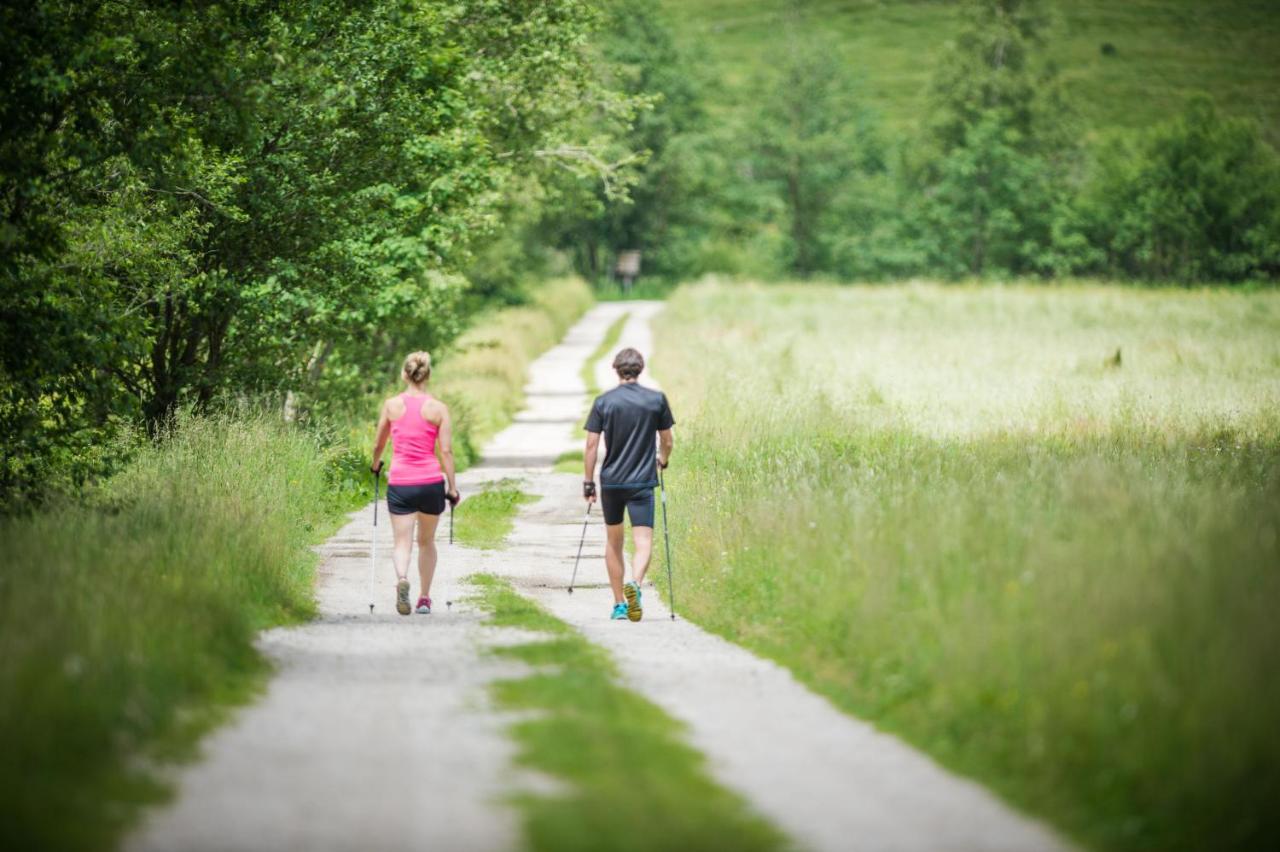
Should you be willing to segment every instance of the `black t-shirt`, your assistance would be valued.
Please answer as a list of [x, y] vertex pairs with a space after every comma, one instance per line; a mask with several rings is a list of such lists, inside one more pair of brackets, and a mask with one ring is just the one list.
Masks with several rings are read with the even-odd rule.
[[586, 432], [603, 433], [606, 446], [606, 456], [601, 473], [602, 488], [630, 488], [655, 487], [658, 483], [656, 463], [656, 433], [673, 427], [674, 421], [665, 394], [634, 383], [624, 383], [596, 398], [585, 425]]

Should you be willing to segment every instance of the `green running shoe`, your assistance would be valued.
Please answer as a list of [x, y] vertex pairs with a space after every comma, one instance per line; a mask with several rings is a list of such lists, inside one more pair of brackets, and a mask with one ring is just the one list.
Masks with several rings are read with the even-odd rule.
[[403, 579], [398, 581], [397, 586], [397, 594], [396, 609], [400, 615], [405, 616], [410, 615], [411, 609], [409, 598], [410, 586], [408, 579]]
[[628, 607], [626, 603], [621, 602], [616, 604], [612, 611], [611, 620], [624, 620], [628, 619]]
[[640, 585], [632, 580], [624, 585], [624, 595], [626, 599], [627, 607], [627, 616], [630, 621], [637, 622], [641, 620], [643, 616], [642, 598]]

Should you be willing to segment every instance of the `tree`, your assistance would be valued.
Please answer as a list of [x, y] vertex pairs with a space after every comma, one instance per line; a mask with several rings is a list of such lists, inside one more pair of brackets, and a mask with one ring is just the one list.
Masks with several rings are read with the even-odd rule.
[[1280, 158], [1263, 140], [1258, 126], [1249, 120], [1221, 116], [1206, 96], [1194, 98], [1182, 114], [1141, 134], [1121, 136], [1100, 147], [1093, 162], [1090, 178], [1073, 208], [1075, 229], [1088, 247], [1076, 256], [1082, 271], [1154, 280], [1229, 281], [1280, 275]]
[[964, 11], [965, 25], [940, 64], [931, 92], [930, 150], [921, 174], [921, 193], [926, 199], [918, 214], [919, 235], [932, 266], [951, 276], [1031, 272], [1042, 268], [1051, 240], [1051, 225], [1071, 163], [1069, 112], [1057, 84], [1055, 69], [1042, 59], [1046, 41], [1047, 15], [1038, 0], [971, 0]]
[[862, 105], [858, 85], [835, 44], [813, 38], [802, 41], [793, 40], [774, 74], [760, 81], [757, 89], [759, 106], [750, 129], [754, 177], [768, 185], [778, 200], [789, 239], [785, 266], [800, 277], [833, 269], [832, 244], [856, 219], [833, 220], [832, 213], [838, 201], [861, 195], [859, 182], [885, 171], [885, 152], [870, 112]]
[[616, 140], [581, 135], [586, 111], [628, 112], [631, 103], [601, 85], [583, 43], [595, 18], [587, 0], [553, 0], [536, 4], [467, 0], [445, 5], [418, 0], [242, 0], [212, 5], [133, 0], [105, 5], [39, 0], [21, 14], [7, 6], [0, 20], [6, 43], [0, 153], [5, 179], [0, 197], [3, 292], [0, 304], [0, 425], [5, 428], [2, 494], [17, 494], [57, 453], [99, 444], [117, 420], [140, 419], [158, 434], [178, 405], [208, 406], [222, 395], [314, 387], [329, 362], [361, 376], [409, 335], [417, 345], [435, 345], [458, 332], [464, 270], [478, 241], [496, 230], [510, 189], [567, 167], [580, 175], [614, 167], [600, 152]]

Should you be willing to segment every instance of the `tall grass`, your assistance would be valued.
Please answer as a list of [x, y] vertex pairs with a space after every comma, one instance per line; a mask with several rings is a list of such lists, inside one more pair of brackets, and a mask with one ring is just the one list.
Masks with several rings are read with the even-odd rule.
[[139, 759], [182, 744], [217, 716], [211, 707], [254, 689], [265, 666], [251, 644], [258, 629], [311, 615], [314, 557], [306, 546], [321, 536], [338, 514], [324, 460], [329, 450], [307, 435], [279, 424], [277, 415], [247, 415], [182, 420], [162, 445], [140, 444], [129, 465], [92, 495], [90, 505], [61, 504], [30, 518], [0, 520], [5, 563], [0, 587], [0, 845], [14, 849], [104, 848], [128, 823], [134, 805], [164, 793]]
[[679, 292], [659, 327], [656, 367], [682, 420], [677, 455], [668, 475], [683, 608], [693, 618], [784, 663], [815, 688], [1093, 845], [1105, 848], [1261, 848], [1280, 839], [1274, 802], [1280, 799], [1280, 621], [1274, 618], [1280, 594], [1280, 295], [1094, 288], [762, 288], [707, 285]]

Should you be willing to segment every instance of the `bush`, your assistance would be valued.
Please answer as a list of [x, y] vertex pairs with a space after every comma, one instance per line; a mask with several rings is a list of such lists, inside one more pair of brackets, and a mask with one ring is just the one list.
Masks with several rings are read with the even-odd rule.
[[1150, 280], [1233, 281], [1280, 275], [1280, 158], [1263, 140], [1255, 122], [1220, 115], [1207, 97], [1197, 97], [1181, 115], [1141, 135], [1116, 138], [1098, 150], [1090, 178], [1070, 215], [1075, 219], [1062, 229], [1066, 239], [1075, 239], [1078, 270]]

